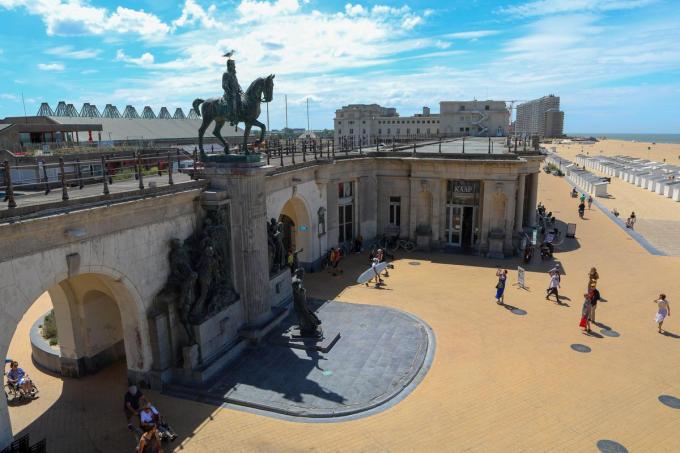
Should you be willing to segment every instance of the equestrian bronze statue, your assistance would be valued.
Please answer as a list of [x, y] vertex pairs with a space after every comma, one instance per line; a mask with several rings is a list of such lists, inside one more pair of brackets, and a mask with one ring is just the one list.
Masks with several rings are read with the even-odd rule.
[[234, 60], [229, 59], [227, 63], [227, 71], [223, 74], [222, 85], [225, 93], [222, 98], [195, 99], [192, 105], [197, 114], [202, 117], [202, 123], [199, 129], [199, 148], [202, 159], [206, 157], [203, 148], [203, 135], [210, 124], [214, 119], [215, 123], [213, 134], [224, 146], [225, 154], [229, 154], [229, 146], [219, 132], [227, 120], [233, 127], [242, 121], [245, 125], [245, 130], [243, 142], [244, 154], [249, 154], [247, 144], [252, 126], [260, 127], [260, 136], [256, 144], [262, 143], [266, 129], [265, 125], [257, 120], [261, 112], [260, 106], [262, 102], [271, 102], [273, 98], [274, 75], [272, 74], [264, 78], [260, 77], [253, 81], [246, 91], [242, 91], [237, 79]]

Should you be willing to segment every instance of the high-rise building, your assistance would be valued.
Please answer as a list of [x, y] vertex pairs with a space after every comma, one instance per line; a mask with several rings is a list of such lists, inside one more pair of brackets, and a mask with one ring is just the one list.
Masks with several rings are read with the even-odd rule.
[[563, 134], [564, 112], [560, 111], [560, 98], [551, 94], [522, 104], [518, 105], [515, 127], [515, 133], [522, 136], [530, 136], [537, 135], [541, 137], [561, 137]]

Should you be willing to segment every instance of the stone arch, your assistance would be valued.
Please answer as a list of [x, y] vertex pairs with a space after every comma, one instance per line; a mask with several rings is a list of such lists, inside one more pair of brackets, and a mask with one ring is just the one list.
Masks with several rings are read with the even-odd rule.
[[[3, 327], [0, 331], [0, 355], [6, 356], [11, 341], [15, 333], [17, 324], [37, 299], [47, 290], [52, 296], [56, 314], [58, 304], [65, 309], [73, 308], [74, 296], [85, 296], [91, 300], [92, 296], [105, 296], [107, 300], [115, 302], [120, 318], [120, 326], [123, 342], [119, 347], [124, 349], [128, 371], [128, 377], [134, 380], [144, 379], [145, 373], [151, 369], [151, 350], [148, 338], [148, 331], [143, 300], [138, 290], [129, 278], [120, 272], [110, 267], [95, 265], [81, 266], [78, 274], [69, 277], [65, 267], [45, 265], [52, 264], [51, 257], [45, 253], [19, 258], [9, 262], [0, 263], [0, 271], [9, 271], [3, 274], [9, 276], [0, 287], [0, 317]], [[7, 427], [0, 430], [0, 445], [4, 445], [11, 437], [11, 426], [6, 402], [4, 398], [0, 398], [0, 426]], [[85, 326], [81, 323], [71, 324], [71, 335], [77, 335], [82, 338]], [[80, 357], [76, 355], [84, 351], [74, 346], [70, 354], [73, 363], [78, 365]], [[58, 329], [61, 337], [65, 335], [67, 327], [60, 326], [58, 321]], [[100, 294], [92, 293], [87, 297], [87, 291], [96, 291]], [[32, 269], [32, 272], [22, 272], [21, 269]]]
[[312, 236], [313, 232], [312, 223], [312, 218], [306, 202], [302, 197], [294, 196], [284, 203], [279, 214], [279, 221], [284, 216], [290, 219], [295, 227], [290, 233], [292, 237], [292, 241], [297, 249], [304, 249], [299, 258], [301, 262], [310, 262], [314, 252]]

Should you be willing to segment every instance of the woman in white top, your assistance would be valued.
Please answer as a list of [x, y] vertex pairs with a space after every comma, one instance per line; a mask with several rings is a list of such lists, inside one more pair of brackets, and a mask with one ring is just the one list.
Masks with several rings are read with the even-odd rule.
[[553, 269], [550, 273], [551, 278], [550, 281], [549, 286], [547, 290], [546, 300], [549, 300], [550, 294], [555, 294], [556, 302], [560, 303], [558, 289], [560, 286], [560, 274], [558, 270]]
[[657, 303], [658, 309], [655, 320], [658, 325], [658, 332], [663, 334], [662, 326], [666, 316], [670, 316], [670, 306], [665, 294], [660, 294], [659, 298], [653, 302]]

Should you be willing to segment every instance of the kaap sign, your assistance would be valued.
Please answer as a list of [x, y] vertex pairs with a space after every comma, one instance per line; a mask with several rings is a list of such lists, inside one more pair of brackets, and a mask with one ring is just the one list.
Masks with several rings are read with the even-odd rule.
[[525, 269], [522, 269], [524, 268], [518, 266], [517, 270], [518, 272], [518, 281], [517, 285], [522, 289], [526, 289], [525, 282]]

